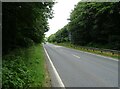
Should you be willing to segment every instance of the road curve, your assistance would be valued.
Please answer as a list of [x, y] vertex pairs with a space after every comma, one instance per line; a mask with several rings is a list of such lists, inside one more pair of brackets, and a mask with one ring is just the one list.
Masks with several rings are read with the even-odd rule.
[[90, 54], [80, 51], [64, 47], [55, 45], [48, 43], [43, 45], [45, 46], [44, 47], [48, 53], [48, 54], [56, 69], [66, 88], [67, 87], [118, 87], [118, 61], [113, 60], [111, 59], [98, 56]]

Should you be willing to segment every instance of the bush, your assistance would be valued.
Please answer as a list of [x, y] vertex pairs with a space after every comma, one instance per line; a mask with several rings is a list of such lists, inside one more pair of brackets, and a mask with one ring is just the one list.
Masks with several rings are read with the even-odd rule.
[[29, 84], [33, 82], [33, 81], [29, 79], [31, 79], [30, 70], [27, 69], [27, 67], [24, 62], [22, 57], [13, 55], [9, 55], [5, 57], [2, 58], [4, 59], [3, 62], [3, 66], [2, 70], [3, 74], [2, 77], [3, 82], [2, 83], [2, 87], [5, 89], [17, 89], [19, 88], [24, 89], [22, 88], [26, 89], [31, 85]]
[[2, 66], [3, 64], [2, 71], [2, 78], [3, 84], [2, 82], [3, 89], [30, 89], [32, 87], [41, 87], [45, 86], [46, 87], [45, 83], [47, 82], [45, 81], [49, 82], [46, 79], [46, 73], [44, 55], [44, 50], [41, 44], [37, 44], [28, 48], [22, 48], [16, 49], [10, 52], [9, 54], [5, 55], [2, 57], [3, 61]]

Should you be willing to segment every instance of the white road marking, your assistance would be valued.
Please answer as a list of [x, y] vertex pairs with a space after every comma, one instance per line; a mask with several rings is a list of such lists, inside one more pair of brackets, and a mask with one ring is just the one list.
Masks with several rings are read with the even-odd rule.
[[74, 56], [78, 58], [81, 58], [79, 56], [72, 54]]
[[[96, 56], [105, 58], [110, 60], [119, 61], [118, 59], [105, 56], [97, 54], [92, 53], [79, 50], [74, 49], [72, 50], [76, 50], [76, 51], [88, 54]], [[68, 48], [66, 47], [62, 46], [65, 48]]]
[[59, 75], [54, 65], [53, 64], [53, 63], [50, 58], [46, 49], [44, 48], [46, 54], [52, 67], [56, 76], [57, 79], [61, 88], [62, 87], [65, 89], [65, 85], [63, 84], [62, 80]]
[[63, 46], [59, 46], [55, 45], [54, 47], [56, 48], [61, 47]]
[[89, 52], [80, 51], [85, 53], [88, 54], [93, 55], [105, 58], [116, 61], [120, 61], [119, 60], [114, 58], [103, 56], [98, 54], [94, 54]]

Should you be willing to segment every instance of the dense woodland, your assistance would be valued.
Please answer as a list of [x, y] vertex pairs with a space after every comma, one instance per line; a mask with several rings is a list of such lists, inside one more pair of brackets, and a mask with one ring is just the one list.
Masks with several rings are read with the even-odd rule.
[[103, 2], [99, 3], [91, 2], [79, 2], [75, 7], [73, 11], [71, 12], [69, 20], [69, 23], [61, 29], [54, 34], [50, 35], [48, 39], [49, 42], [55, 42], [59, 43], [68, 42], [76, 45], [85, 46], [96, 47], [112, 49], [120, 50], [120, 2]]
[[45, 62], [44, 53], [41, 43], [44, 41], [45, 34], [43, 34], [49, 30], [48, 21], [49, 18], [50, 20], [53, 16], [53, 12], [52, 7], [54, 4], [54, 2], [36, 2], [38, 3], [32, 2], [3, 2], [2, 5], [2, 17], [3, 15], [2, 22], [2, 48], [3, 46], [2, 51], [3, 54], [2, 59], [2, 73], [0, 72], [1, 77], [2, 75], [2, 80], [0, 77], [0, 82], [2, 82], [2, 88], [5, 89], [30, 89], [30, 87], [41, 87], [45, 86], [46, 76]]
[[52, 15], [53, 13], [52, 9], [53, 3], [54, 2], [49, 3], [51, 2], [30, 3], [18, 2], [20, 3], [14, 3], [10, 2], [12, 3], [4, 3], [2, 4], [3, 22], [2, 21], [3, 27], [3, 45], [3, 54], [5, 54], [14, 49], [21, 47], [28, 47], [32, 45], [37, 43], [41, 43], [42, 42], [45, 35], [44, 34], [45, 32], [49, 30], [49, 28], [47, 20], [53, 17]]
[[[2, 5], [2, 38], [2, 54], [3, 52], [2, 61], [2, 72], [0, 75], [2, 74], [2, 81], [1, 79], [3, 89], [30, 89], [31, 86], [35, 87], [39, 87], [43, 86], [43, 83], [46, 78], [45, 74], [44, 61], [44, 53], [42, 47], [43, 46], [38, 43], [42, 43], [44, 40], [45, 34], [43, 34], [49, 30], [48, 19], [54, 18], [53, 17], [53, 12], [52, 8], [54, 4], [53, 2], [41, 2], [37, 3], [33, 2], [32, 3], [28, 2], [27, 3], [21, 2], [15, 2], [17, 3], [11, 2], [3, 2]], [[69, 23], [62, 28], [54, 34], [51, 35], [48, 39], [49, 42], [63, 43], [65, 42], [70, 43], [75, 45], [86, 46], [99, 47], [120, 50], [120, 2], [116, 3], [97, 3], [89, 2], [91, 3], [85, 2], [79, 2], [71, 13], [69, 19]], [[35, 45], [38, 44], [37, 46]]]

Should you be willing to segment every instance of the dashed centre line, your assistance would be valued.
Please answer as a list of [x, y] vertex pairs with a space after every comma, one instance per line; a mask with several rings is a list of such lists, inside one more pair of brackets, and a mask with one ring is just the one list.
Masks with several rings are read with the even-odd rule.
[[79, 56], [72, 54], [74, 57], [79, 58], [81, 58]]

